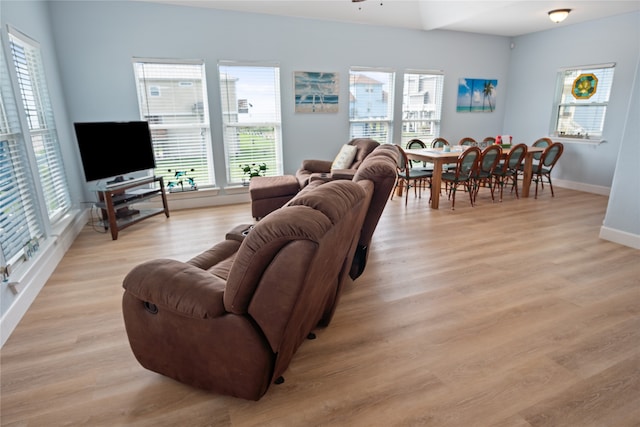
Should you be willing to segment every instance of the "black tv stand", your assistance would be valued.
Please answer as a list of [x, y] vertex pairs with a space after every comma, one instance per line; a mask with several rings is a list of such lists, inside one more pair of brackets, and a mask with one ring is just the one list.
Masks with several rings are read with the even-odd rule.
[[[124, 180], [113, 183], [108, 183], [97, 189], [99, 200], [95, 205], [102, 211], [102, 224], [106, 230], [110, 229], [113, 241], [117, 239], [119, 231], [142, 220], [152, 216], [164, 213], [167, 218], [170, 217], [166, 196], [163, 178], [152, 176], [131, 180]], [[130, 205], [147, 201], [158, 196], [162, 199], [162, 208], [138, 209], [131, 208]]]

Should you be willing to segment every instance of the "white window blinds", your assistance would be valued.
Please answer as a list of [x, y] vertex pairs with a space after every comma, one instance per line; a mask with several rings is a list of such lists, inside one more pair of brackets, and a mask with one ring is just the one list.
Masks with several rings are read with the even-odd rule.
[[219, 71], [223, 124], [223, 136], [226, 155], [227, 179], [229, 184], [247, 183], [252, 175], [274, 176], [283, 174], [282, 159], [281, 113], [280, 96], [280, 79], [278, 66], [220, 62]]
[[585, 67], [577, 67], [560, 70], [558, 77], [559, 85], [558, 97], [556, 101], [555, 135], [561, 137], [588, 139], [593, 137], [597, 138], [602, 137], [608, 103], [614, 76], [614, 64], [601, 65]]
[[209, 112], [204, 65], [203, 61], [186, 61], [134, 59], [134, 68], [141, 118], [148, 122], [151, 131], [156, 164], [155, 175], [162, 176], [170, 188], [176, 180], [174, 175], [178, 171], [186, 171], [188, 177], [193, 178], [197, 187], [215, 186]]
[[10, 30], [9, 39], [20, 92], [29, 128], [29, 137], [34, 153], [47, 211], [51, 222], [56, 222], [70, 207], [70, 199], [64, 165], [62, 160], [54, 117], [45, 77], [40, 49], [38, 43], [14, 30]]
[[1, 266], [11, 265], [15, 266], [19, 259], [33, 250], [43, 235], [42, 228], [39, 220], [36, 193], [32, 179], [32, 175], [19, 121], [17, 107], [8, 76], [7, 62], [2, 49], [0, 49], [0, 72], [3, 77], [0, 81], [0, 248]]
[[444, 77], [442, 73], [434, 72], [422, 72], [417, 71], [404, 73], [402, 116], [402, 136], [401, 140], [404, 147], [410, 139], [419, 139], [428, 145], [436, 137], [440, 135], [440, 128]]
[[381, 143], [392, 143], [394, 84], [395, 73], [391, 72], [352, 68], [350, 72], [350, 95], [349, 106], [350, 132], [351, 138], [361, 137], [374, 139]]

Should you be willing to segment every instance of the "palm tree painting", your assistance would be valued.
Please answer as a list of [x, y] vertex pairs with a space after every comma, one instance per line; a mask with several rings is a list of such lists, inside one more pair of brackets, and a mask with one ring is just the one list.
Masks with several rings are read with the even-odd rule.
[[496, 79], [478, 79], [460, 78], [458, 86], [458, 95], [456, 112], [493, 112], [495, 108], [497, 81]]

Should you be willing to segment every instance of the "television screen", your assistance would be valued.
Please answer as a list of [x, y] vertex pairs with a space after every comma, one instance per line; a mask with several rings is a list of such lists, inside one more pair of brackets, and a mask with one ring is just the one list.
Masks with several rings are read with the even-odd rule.
[[155, 168], [155, 162], [150, 131], [147, 121], [133, 121], [129, 122], [94, 122], [74, 123], [75, 130], [85, 176], [86, 182], [121, 176], [125, 174]]

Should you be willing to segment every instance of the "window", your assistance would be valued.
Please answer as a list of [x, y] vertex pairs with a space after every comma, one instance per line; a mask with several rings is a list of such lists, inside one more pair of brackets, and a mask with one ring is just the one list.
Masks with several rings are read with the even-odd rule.
[[361, 137], [374, 139], [381, 143], [392, 143], [394, 73], [391, 72], [352, 68], [350, 72], [350, 100], [349, 104], [350, 132], [351, 138]]
[[43, 235], [39, 217], [31, 171], [25, 145], [20, 126], [17, 106], [8, 77], [8, 70], [4, 51], [0, 48], [0, 73], [3, 77], [0, 81], [0, 261], [2, 266], [10, 265], [15, 267], [24, 256], [29, 256], [37, 246], [40, 239]]
[[148, 121], [151, 132], [156, 164], [155, 175], [164, 177], [165, 184], [170, 184], [175, 181], [175, 172], [180, 171], [187, 171], [189, 176], [200, 187], [215, 185], [209, 114], [204, 65], [203, 61], [156, 60], [135, 58], [134, 68], [141, 119]]
[[279, 67], [275, 66], [234, 63], [224, 61], [219, 63], [220, 86], [223, 122], [223, 134], [226, 156], [227, 180], [229, 184], [247, 183], [251, 172], [244, 173], [245, 165], [254, 170], [262, 164], [267, 168], [259, 173], [269, 176], [282, 175], [282, 146]]
[[558, 77], [558, 96], [556, 103], [554, 126], [554, 136], [585, 139], [602, 137], [607, 109], [613, 79], [615, 63], [595, 66], [567, 68], [560, 70]]
[[440, 126], [444, 75], [434, 72], [416, 72], [404, 73], [402, 112], [403, 116], [402, 123], [402, 133], [401, 142], [403, 146], [411, 139], [419, 139], [428, 144], [432, 140], [440, 134]]
[[39, 44], [26, 36], [10, 28], [9, 39], [10, 45], [17, 76], [17, 80], [29, 130], [29, 138], [32, 145], [46, 207], [51, 222], [58, 220], [70, 207], [70, 199], [64, 166], [62, 160], [54, 118], [45, 77]]

